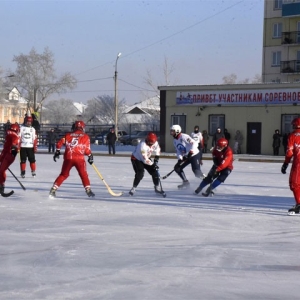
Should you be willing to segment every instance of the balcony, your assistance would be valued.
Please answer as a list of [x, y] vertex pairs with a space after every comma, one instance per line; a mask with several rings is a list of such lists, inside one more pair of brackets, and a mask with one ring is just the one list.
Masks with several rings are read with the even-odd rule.
[[291, 74], [300, 73], [300, 60], [292, 60], [288, 61], [281, 61], [280, 66], [280, 73], [284, 73], [287, 74], [287, 73]]
[[282, 4], [282, 17], [292, 17], [299, 16], [300, 14], [300, 2], [296, 0], [292, 1], [284, 1]]
[[284, 45], [299, 45], [300, 43], [300, 31], [293, 31], [289, 32], [282, 32], [281, 40], [281, 44]]

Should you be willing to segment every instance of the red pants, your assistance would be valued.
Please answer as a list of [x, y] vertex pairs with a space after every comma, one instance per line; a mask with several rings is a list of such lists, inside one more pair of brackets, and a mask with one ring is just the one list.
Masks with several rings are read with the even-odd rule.
[[81, 179], [83, 185], [85, 189], [90, 188], [90, 182], [87, 171], [86, 170], [86, 162], [84, 159], [80, 159], [72, 160], [65, 159], [63, 163], [61, 172], [60, 174], [56, 179], [54, 183], [54, 187], [57, 188], [69, 177], [70, 171], [72, 167], [76, 168]]
[[1, 155], [0, 163], [1, 161], [0, 170], [0, 185], [4, 186], [4, 184], [6, 180], [6, 171], [13, 162], [14, 162], [15, 158], [11, 153], [8, 153]]

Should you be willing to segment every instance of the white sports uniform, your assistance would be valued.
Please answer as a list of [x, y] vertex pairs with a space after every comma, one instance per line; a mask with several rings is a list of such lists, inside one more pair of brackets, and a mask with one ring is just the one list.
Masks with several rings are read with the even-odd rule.
[[183, 160], [183, 156], [186, 156], [190, 153], [188, 152], [192, 152], [192, 156], [193, 156], [199, 153], [198, 147], [198, 143], [194, 141], [195, 140], [188, 135], [189, 134], [181, 133], [178, 139], [176, 138], [175, 137], [173, 141], [176, 151], [177, 159]]
[[136, 159], [148, 165], [152, 165], [153, 163], [150, 159], [152, 152], [155, 156], [159, 156], [161, 151], [161, 149], [157, 141], [151, 146], [147, 145], [145, 141], [141, 141], [136, 147], [132, 154]]
[[21, 126], [19, 135], [20, 137], [21, 148], [34, 148], [36, 142], [35, 141], [37, 137], [36, 134], [36, 130], [32, 127], [25, 126]]
[[201, 132], [195, 133], [196, 132], [192, 132], [190, 136], [196, 141], [197, 145], [200, 144], [200, 148], [202, 148], [203, 142], [203, 137]]

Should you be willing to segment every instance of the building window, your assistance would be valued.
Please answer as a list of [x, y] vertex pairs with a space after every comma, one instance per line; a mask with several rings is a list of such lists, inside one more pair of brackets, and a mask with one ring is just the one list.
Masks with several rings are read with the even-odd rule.
[[292, 120], [299, 117], [299, 115], [297, 114], [285, 114], [287, 115], [282, 115], [282, 128], [281, 132], [282, 134], [289, 133], [293, 131], [293, 128], [291, 124]]
[[225, 123], [225, 115], [221, 114], [223, 115], [209, 115], [209, 135], [214, 135], [216, 132], [218, 127], [220, 127], [224, 133]]
[[175, 115], [175, 114], [171, 116], [171, 126], [174, 125], [180, 125], [183, 133], [187, 132], [186, 131], [186, 115]]
[[272, 55], [272, 66], [276, 66], [276, 67], [280, 66], [281, 58], [281, 51], [275, 51], [277, 52], [273, 52]]
[[282, 9], [282, 0], [274, 0], [274, 9]]
[[282, 34], [282, 23], [277, 23], [273, 24], [273, 38], [281, 38]]

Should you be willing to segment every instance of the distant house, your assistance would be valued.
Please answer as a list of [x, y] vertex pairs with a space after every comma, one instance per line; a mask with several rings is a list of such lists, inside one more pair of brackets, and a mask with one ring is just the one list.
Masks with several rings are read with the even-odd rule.
[[130, 123], [138, 123], [142, 122], [145, 116], [149, 116], [158, 115], [160, 112], [160, 101], [159, 96], [154, 96], [156, 97], [149, 98], [145, 100], [130, 106], [123, 112], [126, 116], [127, 121]]
[[26, 99], [22, 97], [20, 92], [19, 91], [16, 87], [11, 87], [13, 88], [5, 88], [0, 100], [0, 123], [6, 123], [8, 119], [12, 123], [19, 122], [17, 123], [22, 123], [25, 114], [27, 109], [27, 103]]

